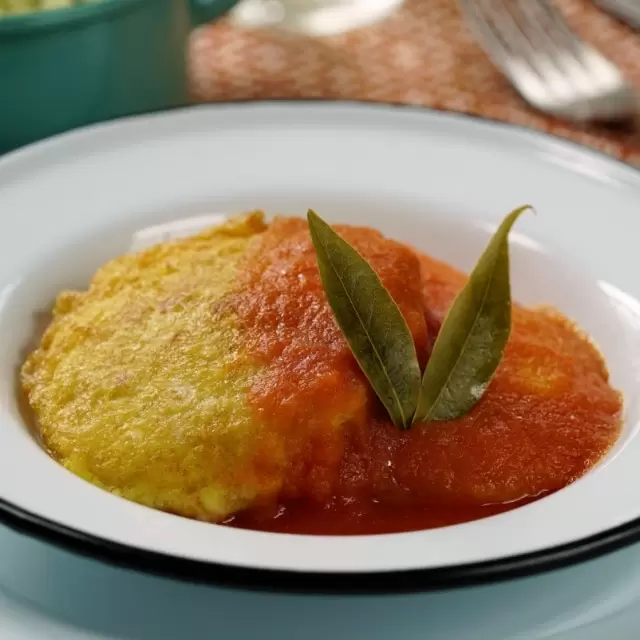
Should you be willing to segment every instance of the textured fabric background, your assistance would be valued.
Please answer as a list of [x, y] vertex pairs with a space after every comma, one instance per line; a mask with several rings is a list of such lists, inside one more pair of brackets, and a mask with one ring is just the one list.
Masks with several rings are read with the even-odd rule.
[[[221, 22], [199, 29], [193, 34], [190, 52], [191, 85], [193, 98], [200, 102], [248, 99], [295, 98], [344, 99], [413, 104], [466, 112], [537, 128], [593, 146], [640, 166], [640, 140], [632, 134], [595, 129], [584, 130], [537, 113], [524, 104], [475, 43], [461, 18], [455, 0], [407, 0], [404, 6], [389, 18], [372, 26], [339, 36], [317, 39], [260, 30], [242, 30]], [[640, 36], [604, 13], [587, 0], [556, 0], [577, 31], [623, 68], [630, 80], [640, 87]]]

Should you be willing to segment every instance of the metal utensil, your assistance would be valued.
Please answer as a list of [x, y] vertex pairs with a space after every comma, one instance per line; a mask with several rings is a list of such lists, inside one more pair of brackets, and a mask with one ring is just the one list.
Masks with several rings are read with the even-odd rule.
[[493, 62], [507, 77], [523, 98], [535, 108], [561, 118], [579, 122], [593, 121], [612, 122], [635, 120], [638, 112], [638, 97], [617, 67], [573, 32], [557, 9], [547, 0], [460, 0], [461, 7], [471, 29]]
[[635, 29], [640, 29], [640, 1], [636, 0], [594, 0], [596, 5], [603, 10], [611, 14], [619, 20], [625, 23]]

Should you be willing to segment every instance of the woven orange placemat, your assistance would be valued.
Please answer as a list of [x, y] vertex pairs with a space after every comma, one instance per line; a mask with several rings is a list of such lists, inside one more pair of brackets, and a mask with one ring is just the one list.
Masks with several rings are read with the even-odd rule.
[[[202, 28], [193, 34], [190, 52], [190, 72], [193, 98], [199, 102], [248, 99], [295, 98], [343, 99], [412, 104], [465, 112], [536, 128], [592, 146], [640, 166], [640, 142], [632, 134], [592, 128], [585, 130], [535, 112], [520, 99], [474, 41], [462, 19], [455, 0], [408, 0], [401, 9], [387, 19], [373, 26], [338, 36], [315, 39], [262, 30], [242, 30], [222, 22]], [[605, 14], [588, 0], [558, 0], [558, 4], [576, 30], [622, 68], [632, 82], [640, 87], [640, 35]]]

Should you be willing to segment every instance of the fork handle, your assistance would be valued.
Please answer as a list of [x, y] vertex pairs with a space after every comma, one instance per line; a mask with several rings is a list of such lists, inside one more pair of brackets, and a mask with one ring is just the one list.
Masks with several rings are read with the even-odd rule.
[[640, 29], [640, 4], [631, 0], [594, 0], [594, 3], [606, 12], [611, 14], [618, 19], [636, 30]]

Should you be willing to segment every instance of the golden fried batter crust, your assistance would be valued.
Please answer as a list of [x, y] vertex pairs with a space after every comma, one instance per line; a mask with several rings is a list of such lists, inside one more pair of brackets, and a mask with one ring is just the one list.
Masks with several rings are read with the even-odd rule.
[[[352, 356], [326, 302], [307, 225], [300, 219], [278, 219], [267, 227], [258, 212], [204, 233], [113, 260], [98, 270], [87, 291], [60, 293], [49, 329], [22, 369], [22, 383], [50, 453], [71, 471], [116, 494], [146, 505], [200, 519], [217, 521], [246, 508], [266, 510], [291, 500], [311, 500], [327, 513], [329, 504], [356, 505], [363, 514], [372, 503], [477, 505], [506, 502], [559, 489], [581, 475], [606, 453], [620, 432], [621, 397], [609, 384], [606, 368], [596, 349], [572, 324], [555, 312], [514, 307], [514, 326], [504, 359], [487, 393], [470, 414], [453, 422], [416, 425], [406, 433], [390, 424]], [[408, 321], [423, 366], [442, 319], [466, 276], [370, 229], [339, 226], [340, 233], [372, 263]]]

